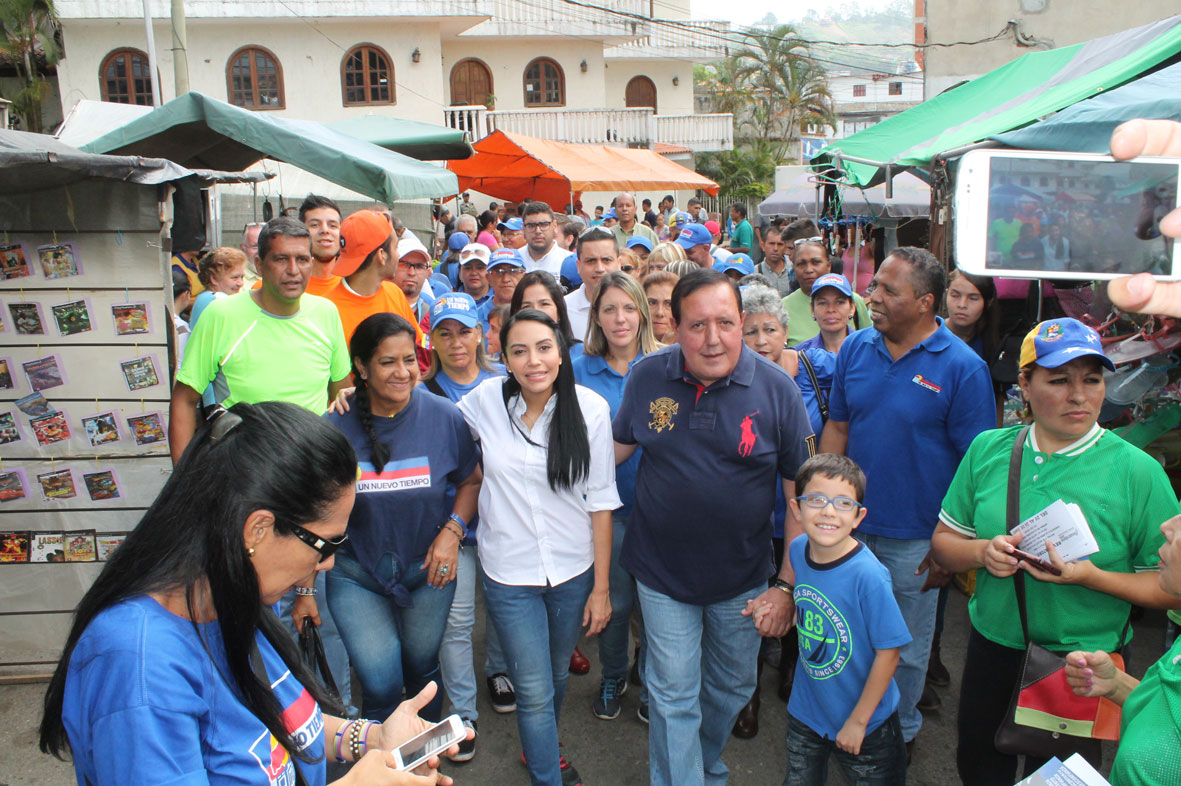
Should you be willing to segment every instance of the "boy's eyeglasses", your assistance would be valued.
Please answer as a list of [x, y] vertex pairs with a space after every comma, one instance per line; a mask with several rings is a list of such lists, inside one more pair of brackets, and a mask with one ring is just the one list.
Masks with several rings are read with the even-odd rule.
[[822, 509], [831, 503], [837, 512], [857, 512], [862, 506], [860, 502], [846, 496], [829, 497], [820, 493], [810, 493], [795, 498], [799, 504], [816, 509]]

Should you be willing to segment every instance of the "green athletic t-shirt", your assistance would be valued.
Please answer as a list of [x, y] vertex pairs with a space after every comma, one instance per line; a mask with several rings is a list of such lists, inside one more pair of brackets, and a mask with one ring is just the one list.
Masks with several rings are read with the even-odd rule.
[[1181, 638], [1163, 657], [1150, 667], [1141, 683], [1132, 692], [1123, 705], [1121, 736], [1110, 779], [1113, 786], [1166, 786], [1177, 783], [1181, 768]]
[[739, 248], [754, 249], [754, 234], [752, 226], [748, 220], [744, 219], [733, 227], [729, 248]]
[[299, 312], [289, 317], [279, 317], [268, 313], [256, 304], [248, 290], [229, 297], [218, 298], [205, 309], [188, 342], [177, 380], [200, 392], [213, 383], [216, 401], [228, 407], [237, 402], [283, 401], [301, 406], [318, 415], [327, 409], [328, 383], [345, 379], [352, 369], [338, 311], [330, 300], [305, 293], [301, 298]]
[[[810, 295], [804, 293], [802, 289], [797, 289], [782, 300], [789, 319], [787, 338], [787, 347], [792, 347], [819, 334], [819, 326], [812, 314]], [[849, 321], [850, 331], [868, 327], [872, 324], [864, 299], [854, 292], [855, 318]]]
[[[1158, 549], [1165, 540], [1158, 526], [1181, 510], [1164, 470], [1154, 458], [1098, 425], [1077, 441], [1052, 455], [1039, 450], [1032, 429], [1023, 449], [1019, 519], [1024, 521], [1058, 499], [1079, 505], [1101, 550], [1090, 558], [1098, 568], [1115, 572], [1128, 573], [1158, 570]], [[1126, 642], [1117, 641], [1131, 611], [1128, 602], [1088, 588], [1040, 582], [1027, 574], [1025, 582], [1030, 633], [1036, 642], [1054, 651], [1089, 650], [1115, 651]], [[982, 432], [972, 443], [953, 478], [939, 515], [940, 523], [971, 538], [989, 539], [1006, 533], [1005, 511], [1010, 453], [1020, 425]], [[976, 590], [969, 603], [970, 620], [979, 632], [993, 642], [1019, 650], [1025, 647], [1012, 580], [996, 578], [986, 570], [978, 570]]]

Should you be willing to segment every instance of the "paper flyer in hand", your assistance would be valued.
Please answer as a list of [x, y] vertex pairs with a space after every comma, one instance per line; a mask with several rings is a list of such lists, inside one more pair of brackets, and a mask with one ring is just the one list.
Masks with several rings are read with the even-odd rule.
[[1089, 556], [1099, 551], [1099, 547], [1080, 507], [1076, 504], [1057, 500], [1013, 529], [1013, 533], [1021, 532], [1024, 536], [1019, 548], [1041, 559], [1049, 561], [1046, 540], [1052, 541], [1062, 561], [1072, 562]]
[[1055, 757], [1050, 760], [1029, 777], [1019, 782], [1016, 786], [1112, 786], [1089, 762], [1076, 752], [1064, 762]]

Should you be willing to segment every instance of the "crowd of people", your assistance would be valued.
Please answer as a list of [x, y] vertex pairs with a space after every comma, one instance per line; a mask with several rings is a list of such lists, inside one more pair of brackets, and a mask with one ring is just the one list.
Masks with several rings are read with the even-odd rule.
[[[560, 214], [541, 202], [476, 209], [466, 194], [454, 227], [438, 236], [435, 255], [386, 210], [342, 213], [332, 200], [312, 195], [293, 216], [245, 227], [240, 249], [218, 248], [174, 275], [177, 307], [191, 308], [184, 351], [179, 344], [168, 432], [176, 471], [83, 600], [46, 698], [40, 745], [49, 753], [72, 752], [79, 783], [326, 783], [327, 763], [352, 764], [341, 784], [449, 784], [435, 757], [414, 772], [398, 772], [388, 751], [444, 716], [444, 694], [468, 733], [446, 756], [469, 761], [477, 749], [476, 584], [487, 616], [483, 673], [494, 711], [515, 714], [522, 761], [533, 786], [570, 786], [582, 781], [561, 747], [561, 717], [569, 674], [586, 670], [579, 639], [596, 636], [601, 674], [590, 712], [605, 722], [620, 717], [629, 684], [638, 686], [635, 712], [648, 726], [650, 782], [658, 786], [725, 784], [727, 738], [757, 736], [762, 663], [775, 662], [788, 713], [786, 785], [823, 785], [831, 757], [855, 784], [903, 784], [927, 709], [950, 679], [938, 645], [951, 574], [977, 571], [959, 705], [957, 767], [964, 784], [1012, 786], [1021, 762], [993, 745], [1029, 640], [1065, 656], [1074, 692], [1124, 703], [1125, 735], [1111, 774], [1116, 786], [1176, 783], [1178, 651], [1176, 647], [1137, 684], [1107, 654], [1128, 650], [1131, 608], [1181, 608], [1181, 507], [1160, 465], [1097, 424], [1109, 361], [1094, 330], [1068, 317], [1035, 324], [1021, 342], [1017, 384], [1030, 425], [999, 427], [998, 388], [986, 361], [997, 349], [996, 289], [991, 280], [952, 272], [920, 247], [890, 248], [861, 296], [820, 229], [807, 219], [754, 232], [741, 205], [730, 208], [727, 248], [695, 199], [682, 213], [669, 195], [656, 211], [623, 193], [592, 219], [577, 201]], [[1100, 547], [1090, 560], [1064, 562], [1051, 544], [1046, 566], [1016, 552], [1027, 545], [1001, 523], [1016, 483], [1022, 521], [1059, 499], [1079, 506]], [[1181, 289], [1143, 277], [1113, 284], [1112, 297], [1129, 307], [1181, 315]], [[1176, 128], [1141, 124], [1117, 133], [1116, 154], [1165, 154], [1181, 135]], [[296, 651], [294, 634], [309, 624], [319, 631], [339, 694], [330, 693]], [[1168, 217], [1162, 231], [1181, 236], [1181, 217]], [[1094, 760], [1098, 747], [1080, 739], [1079, 750]]]

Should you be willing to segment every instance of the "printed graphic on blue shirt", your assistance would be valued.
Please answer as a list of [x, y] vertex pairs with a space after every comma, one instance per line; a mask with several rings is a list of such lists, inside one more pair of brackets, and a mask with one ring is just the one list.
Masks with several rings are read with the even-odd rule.
[[798, 585], [795, 592], [796, 618], [801, 662], [809, 677], [818, 680], [824, 680], [839, 674], [848, 662], [852, 649], [852, 635], [844, 614], [821, 592], [811, 585]]
[[373, 462], [359, 461], [360, 476], [356, 484], [357, 494], [393, 491], [415, 488], [431, 487], [432, 482], [429, 459], [426, 455], [402, 460], [397, 460], [386, 463], [382, 471], [378, 472]]
[[[289, 753], [270, 732], [266, 731], [256, 739], [250, 747], [249, 752], [267, 776], [271, 786], [295, 786], [296, 781], [294, 765]], [[313, 698], [305, 689], [301, 689], [300, 697], [282, 713], [284, 726], [292, 733], [293, 740], [301, 751], [323, 734], [323, 716]], [[289, 671], [280, 682], [291, 677]]]

